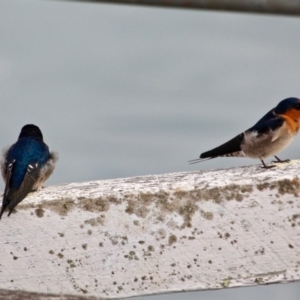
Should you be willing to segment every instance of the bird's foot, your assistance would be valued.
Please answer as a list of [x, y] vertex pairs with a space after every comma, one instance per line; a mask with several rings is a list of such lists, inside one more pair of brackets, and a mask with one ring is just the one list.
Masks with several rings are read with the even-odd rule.
[[275, 165], [271, 165], [267, 166], [263, 160], [261, 158], [261, 161], [263, 165], [261, 168], [266, 169], [270, 169], [276, 167]]
[[275, 165], [271, 165], [267, 166], [265, 165], [260, 167], [263, 169], [270, 169], [276, 167]]
[[276, 161], [272, 161], [272, 163], [286, 163], [290, 162], [290, 159], [282, 160], [278, 157], [277, 156], [273, 156], [278, 160]]
[[285, 159], [287, 160], [282, 160], [272, 161], [272, 163], [288, 163], [292, 160], [288, 159]]

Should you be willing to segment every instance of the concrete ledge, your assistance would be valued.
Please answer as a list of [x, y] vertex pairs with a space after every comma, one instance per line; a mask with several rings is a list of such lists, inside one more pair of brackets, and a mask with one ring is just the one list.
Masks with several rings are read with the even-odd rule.
[[300, 184], [299, 175], [300, 161], [294, 161], [266, 170], [257, 165], [240, 168], [147, 176], [121, 179], [67, 184], [44, 188], [41, 192], [31, 193], [17, 208], [17, 212], [8, 217], [4, 214], [0, 223], [1, 228], [0, 288], [8, 290], [21, 290], [41, 293], [70, 294], [76, 296], [90, 295], [110, 299], [169, 292], [213, 289], [295, 281], [300, 279]]

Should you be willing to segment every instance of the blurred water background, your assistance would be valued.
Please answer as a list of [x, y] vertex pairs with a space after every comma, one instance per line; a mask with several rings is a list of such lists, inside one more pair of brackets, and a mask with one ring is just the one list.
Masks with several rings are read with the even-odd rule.
[[[300, 97], [300, 18], [249, 14], [113, 5], [32, 0], [0, 0], [0, 87], [1, 91], [0, 146], [4, 147], [15, 142], [22, 126], [32, 122], [40, 127], [50, 148], [59, 152], [60, 159], [53, 175], [47, 185], [141, 175], [230, 167], [260, 163], [259, 161], [241, 158], [221, 158], [190, 166], [186, 161], [198, 157], [200, 153], [220, 144], [253, 125], [259, 118], [283, 99], [291, 96]], [[299, 300], [300, 283], [291, 284], [156, 296], [136, 298], [153, 300], [202, 299], [230, 299]], [[283, 159], [300, 159], [299, 136], [290, 147], [278, 156]], [[0, 189], [5, 188], [1, 181]]]

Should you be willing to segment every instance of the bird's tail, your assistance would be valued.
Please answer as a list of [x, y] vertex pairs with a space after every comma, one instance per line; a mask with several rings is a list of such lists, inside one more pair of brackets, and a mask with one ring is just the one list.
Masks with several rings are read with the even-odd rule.
[[0, 214], [0, 221], [1, 219], [1, 218], [5, 210], [8, 206], [9, 205], [9, 201], [6, 200], [8, 199], [3, 199], [3, 201]]
[[244, 138], [244, 133], [242, 133], [225, 143], [211, 150], [205, 152], [201, 154], [199, 158], [189, 161], [190, 164], [194, 164], [200, 162], [212, 159], [218, 157], [244, 157], [245, 155], [243, 151], [241, 149], [241, 143], [243, 142]]
[[194, 159], [187, 162], [190, 164], [190, 165], [198, 163], [204, 161], [209, 160], [215, 158], [213, 157], [209, 157], [207, 158], [202, 158]]

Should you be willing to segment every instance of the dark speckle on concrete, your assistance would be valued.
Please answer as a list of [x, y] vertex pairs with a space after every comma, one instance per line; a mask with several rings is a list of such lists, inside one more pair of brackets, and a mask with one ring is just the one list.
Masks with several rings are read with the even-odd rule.
[[40, 208], [36, 208], [38, 209], [35, 209], [35, 213], [37, 217], [42, 218], [44, 215], [44, 211], [45, 213], [44, 209]]
[[172, 233], [169, 237], [168, 242], [169, 240], [169, 245], [171, 245], [177, 242], [177, 237], [173, 234]]

